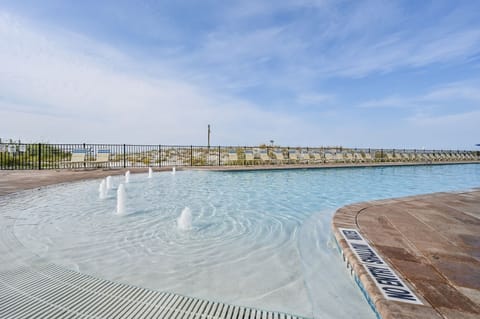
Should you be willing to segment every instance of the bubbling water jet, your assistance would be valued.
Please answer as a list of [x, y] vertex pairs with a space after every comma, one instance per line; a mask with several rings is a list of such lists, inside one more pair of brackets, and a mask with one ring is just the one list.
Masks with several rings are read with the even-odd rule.
[[112, 188], [112, 178], [111, 176], [107, 176], [106, 179], [106, 186], [107, 190]]
[[99, 187], [99, 195], [100, 199], [105, 199], [107, 195], [107, 188], [105, 179], [103, 179], [100, 184]]
[[116, 211], [117, 215], [124, 215], [126, 211], [125, 206], [125, 196], [126, 196], [124, 184], [120, 184], [117, 190], [117, 207]]
[[190, 230], [192, 227], [192, 216], [191, 211], [189, 207], [185, 207], [182, 212], [180, 216], [177, 220], [177, 228], [181, 230]]
[[130, 179], [130, 171], [127, 171], [125, 174], [125, 183], [129, 183]]
[[172, 171], [173, 176], [176, 172], [176, 167], [173, 167], [172, 170]]
[[148, 176], [148, 178], [152, 178], [153, 172], [151, 167], [149, 167]]

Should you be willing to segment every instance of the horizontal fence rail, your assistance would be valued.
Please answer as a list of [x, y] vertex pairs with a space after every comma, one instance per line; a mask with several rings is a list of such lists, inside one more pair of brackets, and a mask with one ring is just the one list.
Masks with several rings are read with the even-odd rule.
[[0, 143], [0, 170], [14, 169], [19, 170], [33, 169], [102, 168], [170, 167], [175, 166], [232, 166], [255, 165], [285, 165], [300, 164], [316, 165], [332, 163], [377, 163], [400, 162], [447, 162], [480, 161], [480, 152], [468, 150], [431, 150], [399, 149], [379, 149], [328, 147], [290, 147], [260, 146], [256, 147], [246, 146], [191, 146], [157, 145], [103, 144], [58, 144], [36, 143], [31, 144], [21, 143]]

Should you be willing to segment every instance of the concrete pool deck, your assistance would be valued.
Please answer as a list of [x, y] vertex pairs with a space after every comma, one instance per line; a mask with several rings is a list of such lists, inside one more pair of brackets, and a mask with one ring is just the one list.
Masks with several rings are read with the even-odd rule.
[[[480, 318], [480, 188], [469, 192], [457, 193], [437, 193], [426, 195], [354, 204], [339, 209], [333, 219], [333, 229], [338, 245], [351, 272], [372, 307], [383, 319], [392, 318]], [[408, 290], [414, 294], [409, 296]]]
[[[442, 193], [362, 203], [347, 206], [338, 210], [333, 219], [333, 229], [340, 250], [358, 285], [364, 292], [372, 307], [381, 318], [480, 318], [480, 189], [461, 193]], [[123, 174], [128, 170], [134, 173], [146, 173], [146, 167], [137, 169], [14, 171], [0, 171], [0, 196], [24, 190], [55, 184]], [[35, 279], [36, 273], [46, 278], [50, 278], [47, 272], [52, 270], [48, 268], [33, 271], [27, 269], [20, 275]], [[405, 288], [412, 296], [399, 293], [399, 287]], [[208, 167], [212, 170], [229, 170], [229, 167]], [[253, 169], [275, 169], [280, 167], [269, 167], [261, 166]], [[345, 167], [343, 164], [328, 167]], [[297, 168], [290, 166], [283, 166], [282, 168]], [[6, 271], [7, 281], [10, 275]], [[11, 291], [12, 299], [16, 295]], [[358, 238], [353, 232], [358, 231]], [[6, 225], [0, 225], [1, 230]]]
[[77, 181], [90, 179], [103, 178], [109, 176], [125, 174], [125, 172], [129, 170], [133, 173], [141, 172], [145, 172], [148, 170], [144, 168], [143, 169], [104, 169], [74, 170], [69, 170], [65, 169], [61, 170], [8, 170], [0, 171], [0, 196], [24, 190], [37, 188], [50, 185]]

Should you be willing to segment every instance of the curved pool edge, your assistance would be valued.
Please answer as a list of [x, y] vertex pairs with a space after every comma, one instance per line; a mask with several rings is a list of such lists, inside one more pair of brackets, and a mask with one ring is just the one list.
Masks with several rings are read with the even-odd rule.
[[461, 192], [437, 193], [358, 203], [345, 206], [337, 210], [332, 219], [332, 229], [337, 247], [351, 275], [375, 314], [379, 318], [461, 318], [480, 316], [480, 281], [474, 279], [480, 277], [480, 257], [474, 252], [478, 250], [475, 243], [480, 242], [480, 187], [469, 191]]
[[[230, 319], [237, 318], [254, 319], [258, 318], [287, 319], [307, 319], [308, 317], [290, 313], [203, 298], [194, 297], [167, 291], [157, 290], [106, 279], [70, 269], [64, 266], [52, 263], [26, 249], [16, 237], [13, 230], [17, 217], [0, 213], [0, 258], [9, 261], [0, 265], [0, 318], [31, 318], [32, 314], [42, 318], [84, 317], [107, 318], [135, 318], [139, 317], [158, 318], [221, 318]], [[49, 170], [37, 171], [0, 171], [0, 198], [23, 196], [40, 188], [55, 187], [59, 185], [103, 178], [109, 176], [122, 175], [129, 171], [133, 174], [148, 173], [148, 168], [128, 169]], [[155, 172], [169, 172], [172, 168], [154, 168]]]
[[[193, 297], [171, 292], [151, 289], [106, 279], [70, 269], [64, 266], [50, 262], [26, 249], [15, 235], [13, 230], [17, 217], [0, 213], [0, 258], [8, 262], [0, 263], [0, 318], [60, 318], [147, 318], [167, 318], [174, 317], [179, 319], [196, 318], [219, 318], [232, 319], [236, 318], [253, 319], [259, 318], [284, 319], [308, 319], [306, 317], [288, 313], [201, 298]], [[16, 196], [19, 191], [5, 196]]]

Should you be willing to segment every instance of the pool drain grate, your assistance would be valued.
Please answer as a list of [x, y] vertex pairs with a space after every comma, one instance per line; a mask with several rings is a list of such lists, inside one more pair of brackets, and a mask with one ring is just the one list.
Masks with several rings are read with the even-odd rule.
[[114, 318], [129, 319], [138, 318], [209, 319], [301, 319], [299, 317], [281, 313], [231, 305], [147, 289], [109, 281], [73, 271], [53, 264], [34, 267], [27, 267], [23, 266], [0, 272], [0, 318], [46, 318], [50, 319], [85, 318], [99, 319], [104, 318]]

